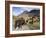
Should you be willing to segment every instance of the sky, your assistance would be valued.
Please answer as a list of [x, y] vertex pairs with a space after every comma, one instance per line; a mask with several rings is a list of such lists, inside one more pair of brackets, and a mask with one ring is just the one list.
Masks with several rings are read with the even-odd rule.
[[25, 7], [12, 7], [12, 14], [15, 16], [17, 16], [25, 11], [30, 11], [35, 8], [31, 8], [27, 7], [29, 8]]

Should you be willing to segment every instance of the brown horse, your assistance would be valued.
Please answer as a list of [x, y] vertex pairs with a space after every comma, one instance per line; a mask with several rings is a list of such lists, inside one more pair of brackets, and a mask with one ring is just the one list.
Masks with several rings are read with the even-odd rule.
[[25, 20], [22, 18], [21, 18], [15, 21], [15, 28], [18, 27], [20, 28], [24, 23], [25, 25]]

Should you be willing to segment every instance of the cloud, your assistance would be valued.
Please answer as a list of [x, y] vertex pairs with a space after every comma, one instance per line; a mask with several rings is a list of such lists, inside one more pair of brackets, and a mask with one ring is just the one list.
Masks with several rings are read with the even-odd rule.
[[28, 11], [32, 10], [32, 8], [31, 8], [23, 7], [25, 8], [21, 8]]

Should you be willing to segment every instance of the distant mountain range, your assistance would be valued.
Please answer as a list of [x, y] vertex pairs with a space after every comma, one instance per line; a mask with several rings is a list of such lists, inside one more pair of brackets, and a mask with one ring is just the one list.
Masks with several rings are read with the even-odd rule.
[[40, 10], [32, 9], [34, 10], [29, 11], [25, 11], [18, 16], [22, 16], [25, 15], [34, 16], [34, 15], [39, 16], [40, 14]]

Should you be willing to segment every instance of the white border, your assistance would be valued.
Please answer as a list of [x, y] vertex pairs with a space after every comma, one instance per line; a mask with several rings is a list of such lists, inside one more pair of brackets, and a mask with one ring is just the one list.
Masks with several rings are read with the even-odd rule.
[[[42, 12], [42, 8], [43, 10], [42, 6], [30, 5], [22, 5], [14, 4], [10, 4], [10, 34], [17, 34], [28, 33], [35, 33], [42, 32], [42, 14], [43, 16]], [[28, 30], [22, 31], [12, 31], [12, 7], [27, 7], [36, 8], [40, 8], [40, 30], [30, 30], [26, 31]]]

